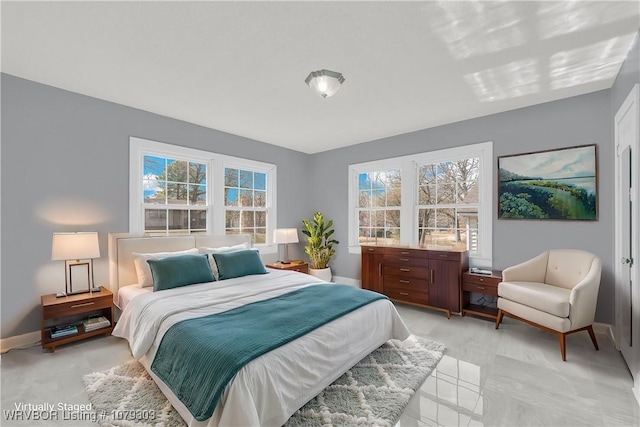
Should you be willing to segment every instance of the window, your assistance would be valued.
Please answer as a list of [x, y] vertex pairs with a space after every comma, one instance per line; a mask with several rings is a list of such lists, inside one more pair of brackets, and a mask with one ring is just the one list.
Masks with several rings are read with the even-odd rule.
[[207, 164], [172, 158], [143, 155], [143, 190], [144, 232], [148, 235], [158, 234], [158, 235], [191, 233], [207, 231], [207, 212], [209, 208], [207, 193]]
[[459, 249], [466, 249], [473, 254], [478, 252], [479, 157], [472, 157], [450, 161], [417, 165], [417, 193], [418, 242], [419, 246], [436, 245], [441, 245], [453, 247]]
[[255, 243], [266, 243], [267, 239], [267, 186], [266, 173], [226, 167], [225, 172], [225, 229], [227, 234], [242, 233], [247, 233], [252, 235]]
[[399, 169], [391, 169], [393, 170], [365, 172], [358, 174], [358, 212], [359, 244], [370, 243], [398, 244], [400, 240], [400, 217], [401, 195], [401, 174]]
[[247, 233], [253, 235], [253, 243], [264, 253], [276, 252], [277, 248], [271, 241], [270, 236], [276, 224], [276, 212], [275, 199], [276, 165], [269, 164], [131, 137], [130, 145], [130, 232], [151, 235], [164, 235], [202, 233], [216, 234]]
[[492, 142], [478, 144], [359, 164], [349, 165], [349, 249], [351, 253], [360, 253], [360, 244], [394, 244], [467, 249], [473, 265], [492, 266], [492, 189], [493, 165]]

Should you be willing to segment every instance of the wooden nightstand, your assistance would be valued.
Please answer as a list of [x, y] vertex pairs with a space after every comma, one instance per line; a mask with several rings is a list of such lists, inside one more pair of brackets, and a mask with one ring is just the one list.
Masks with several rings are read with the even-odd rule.
[[498, 297], [498, 285], [502, 280], [502, 271], [492, 271], [491, 275], [474, 274], [467, 272], [462, 273], [462, 290], [461, 295], [462, 315], [469, 314], [484, 317], [495, 320], [497, 316], [498, 309], [494, 307], [488, 307], [470, 303], [470, 292]]
[[279, 262], [272, 263], [266, 264], [266, 267], [275, 269], [284, 270], [288, 270], [295, 271], [303, 273], [308, 274], [308, 267], [309, 269], [308, 263], [292, 263], [286, 264]]
[[[41, 341], [43, 349], [49, 348], [54, 352], [56, 346], [73, 342], [101, 334], [110, 334], [114, 327], [113, 293], [102, 285], [100, 292], [95, 292], [56, 298], [55, 294], [41, 295]], [[107, 327], [87, 332], [83, 328], [82, 321], [95, 316], [105, 316], [111, 324]], [[77, 325], [78, 333], [58, 338], [51, 338], [51, 329], [56, 326]]]

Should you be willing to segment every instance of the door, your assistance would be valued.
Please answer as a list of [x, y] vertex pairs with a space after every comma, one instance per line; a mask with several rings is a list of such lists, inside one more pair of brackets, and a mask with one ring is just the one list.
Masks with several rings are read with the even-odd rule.
[[620, 259], [615, 261], [620, 262], [617, 287], [619, 305], [616, 311], [619, 322], [619, 347], [632, 372], [635, 372], [632, 366], [635, 362], [633, 352], [633, 325], [632, 316], [633, 310], [631, 269], [632, 265], [631, 229], [632, 225], [631, 220], [632, 205], [631, 200], [631, 149], [628, 145], [619, 156], [619, 173], [620, 191], [617, 204], [619, 210], [620, 230], [619, 241]]
[[362, 253], [361, 258], [362, 262], [361, 269], [361, 285], [362, 289], [366, 289], [381, 293], [382, 293], [382, 265], [384, 257], [384, 250], [381, 248], [377, 248], [362, 246]]
[[453, 312], [460, 312], [459, 280], [460, 274], [460, 268], [459, 261], [450, 261], [446, 260], [430, 259], [429, 264], [431, 277], [429, 287], [429, 305], [449, 310]]
[[634, 377], [634, 390], [640, 390], [640, 295], [638, 267], [640, 260], [638, 256], [640, 221], [638, 202], [640, 191], [638, 169], [640, 165], [640, 113], [639, 86], [637, 83], [615, 116], [615, 233], [615, 253], [614, 257], [615, 283], [615, 329], [616, 343]]

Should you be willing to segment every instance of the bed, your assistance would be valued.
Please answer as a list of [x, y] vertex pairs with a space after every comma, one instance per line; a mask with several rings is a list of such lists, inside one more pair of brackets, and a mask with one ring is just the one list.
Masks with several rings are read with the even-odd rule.
[[[122, 314], [113, 334], [128, 340], [134, 357], [139, 360], [189, 426], [267, 426], [284, 424], [294, 412], [369, 353], [391, 338], [405, 340], [410, 334], [391, 302], [385, 298], [367, 303], [251, 360], [238, 371], [222, 391], [211, 413], [204, 419], [201, 413], [193, 414], [188, 398], [179, 398], [170, 386], [151, 368], [170, 361], [163, 347], [163, 338], [187, 321], [199, 321], [203, 319], [217, 319], [216, 314], [228, 313], [298, 294], [302, 297], [328, 289], [349, 291], [347, 286], [322, 283], [315, 277], [292, 271], [267, 270], [267, 274], [249, 275], [154, 292], [149, 288], [141, 288], [136, 285], [138, 279], [134, 265], [134, 253], [174, 252], [206, 247], [210, 248], [227, 247], [249, 242], [251, 236], [241, 235], [213, 236], [198, 235], [167, 237], [142, 237], [123, 234], [111, 234], [109, 240], [110, 284]], [[187, 364], [180, 364], [191, 370], [187, 376], [196, 383], [207, 369], [193, 368]], [[196, 398], [210, 393], [199, 386]], [[323, 304], [322, 298], [314, 298], [316, 304]], [[188, 353], [191, 345], [179, 350]]]

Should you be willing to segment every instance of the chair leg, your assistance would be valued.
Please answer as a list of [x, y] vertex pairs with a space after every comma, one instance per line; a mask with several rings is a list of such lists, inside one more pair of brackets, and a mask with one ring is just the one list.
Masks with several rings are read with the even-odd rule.
[[597, 352], [599, 349], [599, 347], [593, 330], [592, 325], [587, 326], [587, 330], [590, 336], [594, 346]]
[[560, 349], [563, 362], [564, 361], [566, 361], [566, 334], [562, 333], [558, 333], [559, 340], [560, 344]]
[[498, 312], [495, 325], [495, 329], [499, 329], [499, 326], [502, 320], [504, 314], [502, 310], [500, 309], [499, 308]]

